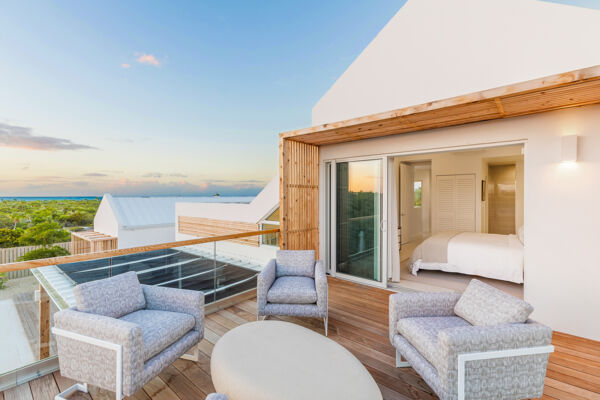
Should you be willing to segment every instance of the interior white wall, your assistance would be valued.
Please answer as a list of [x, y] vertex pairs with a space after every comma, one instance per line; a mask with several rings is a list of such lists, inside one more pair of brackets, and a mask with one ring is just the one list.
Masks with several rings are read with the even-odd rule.
[[[439, 233], [437, 210], [435, 206], [437, 201], [436, 176], [440, 175], [475, 174], [475, 189], [476, 193], [475, 220], [476, 232], [482, 232], [487, 217], [485, 206], [481, 200], [481, 180], [487, 179], [487, 169], [485, 159], [493, 158], [497, 159], [521, 155], [521, 146], [504, 146], [478, 150], [444, 152], [403, 156], [396, 159], [400, 162], [410, 162], [431, 161], [431, 191], [430, 195], [431, 213], [431, 233]], [[417, 233], [421, 231], [422, 220], [420, 220], [421, 209], [412, 210], [412, 214], [408, 224], [408, 239], [413, 240]], [[523, 203], [517, 201], [515, 207], [519, 209], [519, 216], [523, 215], [522, 209]], [[521, 180], [519, 187], [523, 188]]]
[[597, 49], [597, 39], [600, 35], [600, 11], [586, 8], [535, 0], [409, 0], [405, 4], [315, 105], [312, 113], [314, 125], [338, 121], [480, 91], [600, 64], [600, 53]]
[[[600, 241], [600, 230], [597, 225], [600, 220], [600, 185], [596, 185], [600, 180], [600, 105], [592, 105], [540, 114], [464, 125], [321, 147], [320, 161], [351, 157], [400, 154], [454, 149], [469, 146], [476, 147], [520, 141], [526, 141], [524, 167], [525, 278], [524, 298], [536, 308], [532, 317], [560, 331], [600, 341], [600, 319], [594, 318], [600, 308], [598, 285], [600, 281], [600, 263], [597, 253], [597, 246]], [[560, 163], [561, 151], [561, 135], [580, 135], [579, 162], [568, 167]], [[320, 211], [325, 209], [325, 181], [321, 178]], [[320, 227], [322, 233], [325, 227], [324, 212], [320, 212]], [[325, 255], [325, 242], [321, 234], [320, 252]]]

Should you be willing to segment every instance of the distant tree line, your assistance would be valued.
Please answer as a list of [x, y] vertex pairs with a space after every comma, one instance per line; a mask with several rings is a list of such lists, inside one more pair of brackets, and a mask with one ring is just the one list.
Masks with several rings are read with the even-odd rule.
[[57, 246], [50, 246], [55, 243], [70, 241], [70, 232], [92, 227], [95, 214], [100, 203], [100, 198], [91, 200], [41, 200], [35, 201], [13, 200], [6, 200], [0, 201], [0, 248], [7, 248], [20, 246], [41, 245], [45, 248], [35, 250], [31, 256], [28, 252], [22, 259], [31, 259], [51, 257], [61, 255], [67, 255], [68, 251]]

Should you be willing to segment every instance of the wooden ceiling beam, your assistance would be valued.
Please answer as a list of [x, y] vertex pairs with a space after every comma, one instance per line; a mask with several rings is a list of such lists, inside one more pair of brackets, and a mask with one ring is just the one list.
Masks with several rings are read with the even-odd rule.
[[357, 118], [281, 133], [279, 138], [315, 145], [325, 145], [373, 138], [482, 121], [533, 114], [564, 108], [600, 103], [600, 65], [592, 67], [465, 95]]

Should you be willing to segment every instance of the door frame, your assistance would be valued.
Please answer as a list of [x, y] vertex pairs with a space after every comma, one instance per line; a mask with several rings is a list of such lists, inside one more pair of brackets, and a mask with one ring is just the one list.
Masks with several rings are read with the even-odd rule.
[[[325, 238], [330, 244], [325, 246], [329, 254], [325, 256], [330, 262], [330, 272], [331, 276], [366, 285], [374, 286], [383, 288], [387, 288], [388, 272], [387, 268], [388, 246], [388, 221], [387, 217], [388, 203], [388, 187], [387, 183], [388, 179], [388, 156], [366, 156], [360, 157], [342, 158], [326, 161], [325, 171], [330, 175], [326, 177], [325, 182], [330, 192], [329, 198], [330, 204], [325, 205], [330, 209], [326, 214], [326, 218], [328, 237]], [[380, 205], [379, 228], [379, 280], [372, 280], [343, 273], [337, 271], [337, 232], [336, 228], [337, 224], [337, 163], [367, 161], [375, 161], [380, 160], [380, 174], [381, 178], [380, 191], [381, 200]], [[331, 168], [326, 168], [328, 163]]]

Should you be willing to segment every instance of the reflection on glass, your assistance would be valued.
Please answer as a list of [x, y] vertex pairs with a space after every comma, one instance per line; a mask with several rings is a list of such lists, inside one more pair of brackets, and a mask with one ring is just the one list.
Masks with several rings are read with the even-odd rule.
[[370, 161], [344, 162], [336, 164], [336, 194], [337, 198], [336, 217], [336, 246], [337, 264], [336, 268], [338, 272], [376, 281], [380, 281], [380, 261], [379, 257], [380, 235], [381, 170], [380, 160], [368, 160]]
[[[279, 246], [279, 244], [278, 240], [279, 234], [277, 233], [268, 233], [270, 234], [266, 234], [262, 235], [262, 244], [266, 245], [275, 246]], [[266, 224], [262, 224], [261, 226], [261, 230], [268, 230], [279, 229], [279, 225]]]

